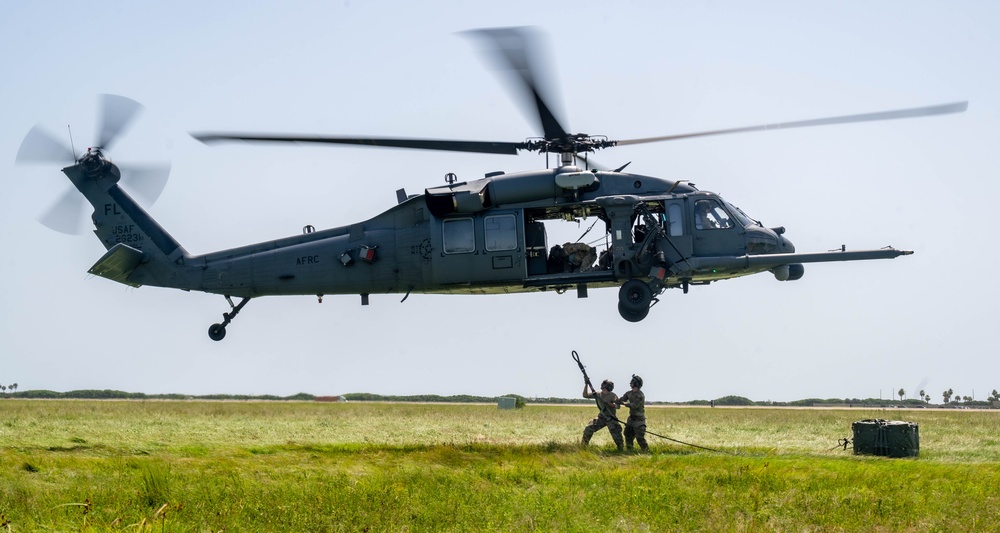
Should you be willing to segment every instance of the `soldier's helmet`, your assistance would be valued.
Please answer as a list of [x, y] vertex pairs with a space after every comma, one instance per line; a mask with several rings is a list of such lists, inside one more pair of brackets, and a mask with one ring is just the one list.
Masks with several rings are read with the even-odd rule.
[[630, 383], [631, 386], [637, 386], [638, 388], [642, 388], [643, 384], [643, 380], [640, 376], [633, 374]]
[[614, 383], [610, 380], [606, 379], [601, 383], [601, 388], [609, 391], [613, 391], [614, 387]]

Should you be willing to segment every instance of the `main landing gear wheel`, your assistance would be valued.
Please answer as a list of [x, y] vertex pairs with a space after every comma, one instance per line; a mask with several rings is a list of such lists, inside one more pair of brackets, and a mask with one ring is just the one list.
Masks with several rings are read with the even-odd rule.
[[644, 319], [648, 315], [653, 294], [649, 284], [638, 279], [630, 279], [623, 284], [620, 288], [618, 310], [620, 315], [626, 320], [630, 322], [638, 322]]
[[626, 320], [630, 322], [639, 322], [643, 320], [648, 315], [649, 311], [648, 306], [646, 309], [638, 311], [633, 311], [628, 309], [624, 307], [622, 303], [618, 303], [618, 310], [621, 316]]
[[652, 290], [647, 283], [637, 279], [630, 279], [621, 286], [619, 294], [619, 303], [620, 309], [624, 309], [634, 314], [642, 312], [648, 313], [649, 306], [652, 300]]

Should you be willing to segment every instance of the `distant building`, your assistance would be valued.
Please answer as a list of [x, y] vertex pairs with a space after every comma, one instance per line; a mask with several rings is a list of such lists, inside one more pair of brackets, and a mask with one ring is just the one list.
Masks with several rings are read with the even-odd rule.
[[498, 409], [516, 409], [516, 398], [510, 397], [499, 397], [498, 400]]

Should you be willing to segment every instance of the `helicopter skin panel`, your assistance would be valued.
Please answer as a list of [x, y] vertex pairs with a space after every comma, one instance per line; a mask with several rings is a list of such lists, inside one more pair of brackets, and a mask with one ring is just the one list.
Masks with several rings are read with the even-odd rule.
[[137, 288], [142, 285], [129, 281], [128, 277], [144, 257], [143, 252], [124, 244], [120, 243], [115, 245], [109, 250], [89, 269], [88, 273]]

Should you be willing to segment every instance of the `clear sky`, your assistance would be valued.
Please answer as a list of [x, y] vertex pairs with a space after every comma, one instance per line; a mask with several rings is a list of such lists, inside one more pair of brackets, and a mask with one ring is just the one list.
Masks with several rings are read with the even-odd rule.
[[[593, 378], [613, 378], [623, 392], [632, 373], [643, 375], [650, 400], [680, 401], [738, 395], [761, 401], [822, 397], [891, 397], [902, 387], [910, 398], [923, 388], [938, 402], [946, 389], [983, 399], [1000, 384], [1000, 359], [992, 336], [998, 316], [998, 242], [993, 208], [1000, 188], [1000, 42], [996, 2], [863, 1], [665, 2], [449, 2], [103, 2], [92, 4], [11, 0], [0, 19], [0, 97], [0, 171], [6, 188], [0, 196], [0, 382], [28, 390], [116, 389], [149, 393], [326, 394], [346, 393], [577, 396], [582, 382], [569, 352], [579, 351]], [[367, 308], [354, 296], [260, 298], [249, 303], [220, 343], [205, 334], [229, 307], [221, 296], [146, 287], [133, 289], [85, 273], [105, 250], [93, 235], [68, 236], [46, 229], [36, 219], [70, 185], [59, 169], [13, 164], [22, 138], [38, 122], [63, 139], [70, 124], [78, 151], [93, 140], [96, 94], [120, 94], [144, 103], [146, 111], [110, 155], [118, 162], [171, 161], [171, 180], [150, 213], [193, 255], [298, 234], [306, 223], [322, 229], [364, 220], [394, 205], [396, 188], [419, 193], [452, 171], [465, 181], [495, 170], [526, 170], [545, 166], [541, 155], [502, 156], [318, 146], [202, 145], [188, 133], [214, 130], [518, 141], [541, 134], [463, 31], [479, 27], [535, 25], [546, 34], [554, 93], [566, 129], [619, 138], [636, 138], [929, 105], [969, 100], [967, 113], [922, 119], [736, 135], [619, 148], [597, 154], [603, 165], [671, 179], [687, 179], [722, 195], [768, 226], [783, 225], [799, 251], [899, 247], [916, 254], [887, 261], [807, 265], [803, 280], [780, 283], [768, 274], [666, 293], [644, 322], [631, 324], [618, 317], [616, 289], [592, 290], [587, 300], [572, 293], [490, 296], [373, 295]]]

